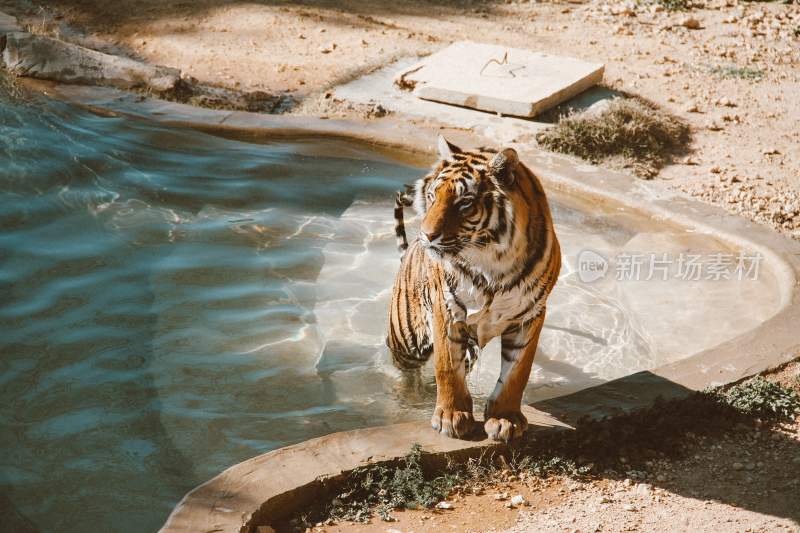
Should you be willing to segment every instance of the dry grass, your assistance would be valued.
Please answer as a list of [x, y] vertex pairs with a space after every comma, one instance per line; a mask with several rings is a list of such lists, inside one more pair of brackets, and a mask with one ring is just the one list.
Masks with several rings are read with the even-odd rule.
[[537, 137], [539, 144], [550, 150], [574, 155], [595, 163], [603, 163], [613, 167], [629, 169], [642, 178], [652, 179], [663, 166], [667, 164], [675, 154], [685, 151], [690, 139], [690, 131], [688, 125], [680, 119], [660, 109], [651, 103], [639, 98], [617, 98], [598, 108], [594, 108], [562, 117], [555, 126], [544, 131]]

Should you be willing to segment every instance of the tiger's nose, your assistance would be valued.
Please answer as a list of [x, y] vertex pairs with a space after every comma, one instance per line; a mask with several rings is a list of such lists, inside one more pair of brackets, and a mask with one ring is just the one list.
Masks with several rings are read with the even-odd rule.
[[441, 236], [441, 231], [432, 231], [434, 232], [423, 231], [424, 234], [426, 238], [429, 242], [433, 242]]

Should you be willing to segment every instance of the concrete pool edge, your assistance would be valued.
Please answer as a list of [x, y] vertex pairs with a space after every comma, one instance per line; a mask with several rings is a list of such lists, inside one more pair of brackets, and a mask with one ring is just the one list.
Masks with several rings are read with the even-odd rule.
[[[522, 158], [550, 187], [589, 196], [597, 201], [626, 206], [660, 220], [669, 221], [763, 254], [774, 268], [782, 298], [780, 310], [760, 326], [712, 348], [667, 365], [563, 397], [536, 403], [526, 413], [537, 431], [556, 431], [583, 415], [603, 416], [624, 405], [624, 409], [649, 406], [659, 395], [676, 395], [711, 385], [733, 382], [791, 360], [800, 344], [795, 328], [800, 322], [800, 295], [796, 281], [800, 274], [800, 245], [766, 228], [725, 212], [721, 208], [700, 203], [623, 174], [588, 165], [562, 156], [519, 147]], [[320, 479], [335, 477], [365, 462], [392, 461], [404, 456], [416, 441], [432, 454], [476, 454], [494, 444], [487, 442], [465, 442], [442, 438], [430, 431], [425, 423], [409, 423], [333, 434], [270, 452], [235, 465], [187, 494], [173, 511], [162, 531], [249, 531], [251, 525], [267, 523], [275, 511], [286, 512], [312, 501], [322, 488]], [[110, 89], [41, 85], [49, 93], [100, 112], [141, 117], [171, 125], [254, 134], [263, 139], [320, 135], [360, 141], [375, 146], [409, 151], [425, 156], [433, 152], [437, 130], [445, 129], [455, 142], [466, 140], [465, 144], [494, 143], [493, 139], [468, 131], [440, 127], [431, 121], [386, 119], [363, 123], [302, 117], [289, 117], [200, 109], [185, 105], [159, 101]]]

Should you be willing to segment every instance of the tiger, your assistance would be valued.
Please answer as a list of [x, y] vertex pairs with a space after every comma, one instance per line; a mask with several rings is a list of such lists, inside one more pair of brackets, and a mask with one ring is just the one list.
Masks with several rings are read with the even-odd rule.
[[[506, 443], [523, 435], [529, 423], [520, 409], [545, 317], [547, 299], [560, 274], [561, 254], [545, 192], [538, 178], [520, 160], [514, 148], [463, 150], [440, 135], [437, 142], [439, 159], [429, 173], [395, 196], [395, 230], [401, 261], [392, 290], [386, 341], [394, 364], [402, 370], [418, 369], [433, 355], [437, 396], [431, 423], [433, 429], [451, 438], [469, 438], [477, 427], [473, 413], [473, 401], [466, 383], [470, 354], [483, 348], [493, 337], [501, 337], [501, 372], [485, 407], [483, 429], [490, 439]], [[409, 245], [406, 237], [403, 208], [412, 206], [422, 219], [418, 234]]]

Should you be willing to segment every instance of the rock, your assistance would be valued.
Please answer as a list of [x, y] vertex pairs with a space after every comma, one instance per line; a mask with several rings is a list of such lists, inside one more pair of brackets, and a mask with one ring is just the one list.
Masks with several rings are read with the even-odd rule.
[[381, 104], [377, 103], [373, 105], [370, 111], [371, 116], [378, 118], [385, 116], [389, 113]]
[[320, 46], [319, 49], [320, 53], [326, 54], [330, 53], [336, 49], [338, 44], [334, 43], [330, 43], [329, 45], [325, 46]]
[[180, 84], [180, 70], [166, 67], [149, 65], [126, 58], [106, 54], [48, 37], [20, 32], [7, 34], [6, 46], [2, 58], [7, 68], [17, 75], [58, 81], [67, 83], [107, 85], [125, 89], [140, 88], [148, 88], [158, 93], [162, 93], [174, 90]]
[[732, 467], [734, 470], [739, 471], [743, 469], [744, 467], [744, 465], [743, 464], [739, 462], [734, 462], [736, 463], [733, 463]]
[[700, 109], [698, 104], [695, 102], [690, 102], [686, 107], [686, 112], [693, 113], [700, 113]]
[[779, 149], [773, 148], [766, 148], [762, 150], [762, 154], [765, 155], [779, 155], [780, 153]]
[[638, 483], [635, 488], [635, 493], [640, 496], [648, 496], [651, 494], [652, 486], [646, 483]]
[[695, 30], [701, 29], [701, 24], [699, 20], [690, 16], [688, 16], [681, 19], [680, 25], [688, 29]]
[[527, 503], [525, 499], [522, 495], [515, 495], [511, 500], [510, 504], [517, 506], [525, 505]]
[[507, 500], [509, 496], [507, 492], [503, 492], [503, 493], [496, 494], [494, 497], [494, 499], [498, 501], [502, 501]]
[[[5, 34], [17, 32], [21, 32], [22, 28], [18, 24], [16, 18], [10, 15], [0, 12], [0, 37], [4, 36]], [[0, 46], [0, 51], [2, 51], [2, 46]]]
[[625, 504], [623, 507], [624, 510], [629, 512], [633, 512], [637, 510], [636, 509], [634, 505], [630, 504]]
[[454, 505], [446, 501], [442, 501], [437, 504], [435, 508], [439, 509], [449, 510], [454, 509]]
[[710, 173], [715, 174], [719, 174], [723, 171], [722, 170], [720, 167], [715, 165], [716, 166], [712, 166], [709, 170]]

